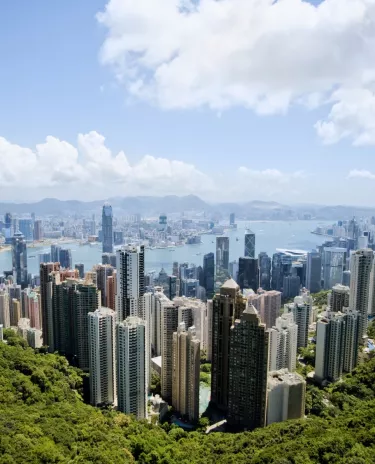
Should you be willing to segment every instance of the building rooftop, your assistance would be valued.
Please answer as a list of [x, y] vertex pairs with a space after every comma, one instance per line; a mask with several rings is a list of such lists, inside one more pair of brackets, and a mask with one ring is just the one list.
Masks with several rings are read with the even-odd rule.
[[236, 289], [236, 290], [240, 288], [238, 284], [235, 282], [233, 278], [230, 278], [223, 284], [221, 288], [230, 289]]
[[304, 378], [300, 375], [294, 372], [292, 373], [287, 370], [289, 369], [281, 369], [277, 371], [270, 371], [268, 374], [268, 390], [271, 390], [281, 384], [296, 385], [300, 384], [305, 383]]

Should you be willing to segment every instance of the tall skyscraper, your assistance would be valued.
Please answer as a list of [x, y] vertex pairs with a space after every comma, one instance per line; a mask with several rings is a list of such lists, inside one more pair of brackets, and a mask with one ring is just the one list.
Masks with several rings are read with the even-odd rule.
[[44, 345], [49, 347], [49, 352], [54, 352], [55, 350], [54, 344], [53, 315], [53, 295], [52, 291], [53, 285], [51, 273], [58, 271], [60, 267], [58, 263], [42, 263], [40, 266], [40, 287], [41, 305], [42, 325], [43, 341]]
[[320, 254], [317, 252], [311, 252], [307, 254], [306, 280], [306, 288], [312, 293], [318, 293], [321, 289], [322, 262]]
[[286, 368], [281, 370], [269, 372], [268, 376], [267, 403], [267, 425], [277, 422], [293, 419], [300, 419], [304, 417], [305, 411], [306, 383], [302, 376], [296, 373], [290, 373]]
[[146, 321], [134, 316], [130, 316], [116, 326], [117, 374], [117, 388], [118, 410], [126, 414], [132, 414], [138, 419], [143, 419], [147, 418], [147, 401], [148, 379], [146, 352]]
[[323, 271], [324, 289], [329, 290], [335, 285], [342, 282], [343, 277], [343, 273], [345, 269], [346, 255], [346, 249], [342, 248], [330, 247], [325, 247], [323, 253]]
[[228, 386], [229, 376], [229, 360], [230, 338], [231, 328], [235, 320], [240, 318], [246, 306], [246, 301], [240, 292], [240, 287], [233, 279], [229, 279], [220, 289], [220, 293], [216, 294], [213, 299], [212, 322], [212, 362], [211, 385], [211, 402], [218, 408], [227, 413], [228, 406], [229, 384]]
[[102, 249], [103, 253], [113, 253], [113, 219], [112, 206], [108, 203], [104, 203], [102, 211], [102, 230], [103, 238]]
[[274, 290], [281, 291], [283, 286], [283, 271], [282, 258], [283, 254], [278, 252], [278, 253], [273, 254], [272, 263], [272, 275], [271, 288]]
[[235, 213], [231, 213], [230, 216], [230, 225], [233, 226], [235, 225]]
[[209, 253], [204, 255], [203, 262], [203, 279], [204, 287], [206, 291], [206, 295], [208, 299], [212, 298], [214, 294], [215, 276], [215, 262], [214, 253]]
[[289, 276], [284, 276], [283, 281], [283, 298], [285, 299], [292, 298], [298, 296], [300, 292], [301, 284], [300, 277], [296, 275], [287, 275]]
[[[370, 276], [369, 289], [369, 296], [368, 311], [368, 315], [373, 316], [375, 316], [375, 259], [373, 259]], [[350, 286], [350, 281], [349, 284]]]
[[16, 232], [12, 239], [12, 265], [14, 278], [15, 282], [23, 288], [26, 288], [28, 285], [27, 257], [27, 247], [22, 233]]
[[57, 245], [53, 244], [51, 246], [51, 261], [54, 263], [60, 263], [60, 255], [61, 247]]
[[96, 273], [96, 284], [99, 291], [100, 289], [101, 295], [101, 305], [106, 307], [107, 303], [107, 281], [108, 277], [112, 275], [113, 271], [114, 270], [112, 266], [108, 265], [99, 264], [94, 267], [94, 269]]
[[267, 381], [269, 349], [269, 335], [264, 324], [262, 324], [256, 309], [249, 304], [242, 314], [240, 320], [236, 320], [230, 331], [230, 341], [228, 391], [228, 424], [235, 428], [244, 428], [248, 430], [264, 426], [266, 419], [267, 389]]
[[115, 270], [114, 269], [112, 275], [107, 277], [106, 288], [106, 307], [111, 308], [109, 309], [115, 310], [116, 308], [116, 296], [117, 290], [116, 292], [117, 280], [117, 271]]
[[161, 302], [161, 351], [162, 361], [161, 384], [161, 396], [167, 401], [171, 401], [173, 392], [172, 386], [173, 366], [172, 348], [173, 344], [173, 334], [176, 330], [178, 326], [178, 308], [167, 299]]
[[320, 382], [326, 381], [335, 382], [339, 380], [343, 372], [351, 372], [357, 363], [358, 353], [359, 320], [357, 311], [346, 308], [343, 308], [343, 313], [327, 311], [323, 317], [317, 321], [316, 349], [315, 368], [315, 379]]
[[343, 276], [342, 283], [345, 287], [346, 286], [350, 287], [350, 281], [351, 275], [350, 270], [347, 270], [343, 272]]
[[253, 303], [260, 315], [261, 319], [266, 325], [267, 329], [273, 327], [275, 323], [277, 318], [280, 314], [281, 304], [281, 293], [277, 291], [273, 290], [262, 293], [259, 297], [260, 304]]
[[190, 327], [186, 332], [185, 323], [181, 322], [178, 327], [177, 332], [173, 332], [172, 365], [172, 406], [182, 415], [186, 415], [190, 421], [196, 421], [199, 417], [199, 394], [200, 372], [200, 342], [196, 335], [194, 327]]
[[340, 284], [336, 284], [332, 289], [328, 297], [328, 301], [331, 311], [336, 312], [342, 311], [344, 307], [349, 307], [350, 292], [350, 288], [346, 286]]
[[60, 266], [66, 269], [71, 269], [72, 267], [72, 261], [71, 250], [69, 249], [60, 249]]
[[139, 316], [142, 311], [141, 305], [143, 304], [143, 296], [145, 292], [144, 277], [144, 246], [123, 246], [117, 253], [117, 288], [116, 303], [117, 321], [120, 322], [130, 316]]
[[11, 213], [7, 212], [5, 215], [4, 219], [5, 225], [5, 243], [7, 244], [11, 244], [12, 242], [12, 238], [14, 234], [13, 226], [12, 215]]
[[33, 223], [32, 219], [19, 219], [19, 231], [24, 235], [25, 241], [32, 241], [33, 239]]
[[239, 260], [238, 283], [241, 290], [247, 289], [251, 289], [255, 292], [259, 289], [259, 276], [258, 259], [253, 258], [249, 257], [240, 257]]
[[217, 274], [227, 274], [229, 269], [229, 237], [216, 237], [216, 270]]
[[250, 230], [246, 232], [245, 237], [245, 248], [244, 253], [245, 251], [245, 257], [255, 258], [255, 233]]
[[10, 306], [9, 295], [7, 289], [0, 289], [0, 323], [3, 327], [4, 328], [9, 328], [10, 326]]
[[35, 241], [39, 241], [42, 240], [43, 236], [43, 228], [42, 221], [40, 220], [36, 220], [34, 223], [34, 229], [33, 231], [34, 235], [34, 239]]
[[117, 258], [116, 253], [103, 253], [102, 256], [102, 264], [109, 264], [113, 267], [116, 268], [117, 266]]
[[294, 298], [294, 302], [286, 305], [285, 306], [286, 311], [293, 314], [294, 320], [298, 327], [297, 349], [307, 347], [308, 341], [308, 332], [311, 314], [313, 302], [312, 298], [309, 294], [305, 294]]
[[359, 342], [361, 343], [363, 338], [366, 334], [367, 326], [370, 286], [370, 277], [373, 260], [373, 250], [367, 249], [355, 251], [351, 256], [350, 267], [351, 274], [350, 295], [350, 308], [358, 311], [359, 321]]
[[293, 313], [285, 313], [277, 318], [274, 326], [269, 331], [270, 356], [269, 361], [269, 370], [277, 370], [286, 368], [291, 372], [296, 371], [297, 349], [298, 327], [294, 320]]
[[259, 284], [261, 288], [267, 291], [271, 289], [271, 258], [265, 252], [261, 252], [258, 257], [259, 267]]
[[90, 401], [93, 406], [116, 403], [116, 385], [115, 362], [115, 312], [105, 307], [96, 310], [96, 311], [88, 313], [89, 360], [90, 386]]

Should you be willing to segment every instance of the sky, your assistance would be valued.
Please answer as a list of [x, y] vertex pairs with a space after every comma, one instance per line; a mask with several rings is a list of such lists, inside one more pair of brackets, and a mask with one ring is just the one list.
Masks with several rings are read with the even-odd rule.
[[77, 0], [26, 2], [22, 0], [2, 0], [0, 11], [0, 201], [37, 201], [43, 198], [94, 200], [118, 196], [195, 194], [210, 202], [264, 200], [293, 204], [297, 203], [375, 205], [375, 0], [328, 0], [307, 2], [302, 0]]

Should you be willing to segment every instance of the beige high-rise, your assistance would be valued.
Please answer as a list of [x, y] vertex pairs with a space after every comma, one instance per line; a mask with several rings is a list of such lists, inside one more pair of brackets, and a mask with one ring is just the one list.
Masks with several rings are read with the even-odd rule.
[[191, 421], [196, 421], [199, 417], [199, 393], [200, 371], [200, 342], [196, 336], [194, 327], [190, 327], [187, 332], [183, 321], [179, 326], [176, 332], [173, 333], [172, 366], [172, 406], [182, 415], [186, 416]]

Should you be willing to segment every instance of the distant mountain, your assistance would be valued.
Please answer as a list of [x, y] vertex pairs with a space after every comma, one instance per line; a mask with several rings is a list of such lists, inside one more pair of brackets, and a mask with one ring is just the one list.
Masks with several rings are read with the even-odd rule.
[[236, 214], [237, 218], [258, 220], [275, 219], [288, 220], [305, 217], [306, 214], [320, 220], [328, 220], [349, 219], [353, 217], [375, 216], [375, 208], [339, 205], [335, 206], [328, 206], [311, 204], [287, 205], [272, 201], [251, 201], [244, 203], [221, 203], [211, 204], [194, 195], [180, 196], [169, 195], [162, 197], [141, 196], [137, 197], [117, 197], [95, 201], [87, 202], [76, 200], [63, 201], [51, 198], [47, 198], [35, 203], [12, 203], [4, 202], [0, 203], [0, 214], [7, 212], [17, 214], [34, 213], [39, 216], [52, 215], [71, 215], [92, 212], [99, 213], [104, 201], [109, 201], [115, 210], [115, 214], [134, 214], [138, 213], [142, 215], [153, 216], [163, 213], [167, 214], [190, 211], [204, 212], [219, 217], [225, 218], [232, 212]]

